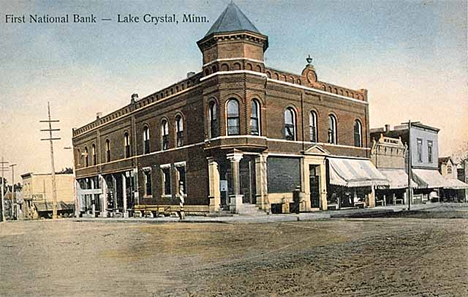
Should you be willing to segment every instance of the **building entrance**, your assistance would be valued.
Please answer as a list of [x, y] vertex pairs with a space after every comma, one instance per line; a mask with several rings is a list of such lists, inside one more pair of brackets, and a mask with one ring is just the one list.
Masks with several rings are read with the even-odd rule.
[[310, 199], [311, 207], [314, 208], [318, 208], [320, 207], [319, 203], [320, 195], [319, 186], [320, 182], [318, 172], [318, 165], [309, 165], [309, 175], [310, 195]]

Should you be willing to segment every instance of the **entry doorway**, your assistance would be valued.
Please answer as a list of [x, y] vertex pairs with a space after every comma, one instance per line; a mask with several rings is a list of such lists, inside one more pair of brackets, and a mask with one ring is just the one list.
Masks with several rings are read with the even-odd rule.
[[243, 203], [252, 204], [256, 204], [256, 180], [255, 161], [255, 157], [244, 155], [240, 162], [240, 181], [241, 193], [243, 196]]
[[319, 202], [320, 198], [320, 192], [319, 188], [320, 182], [320, 178], [318, 170], [319, 170], [319, 165], [309, 165], [309, 177], [310, 195], [310, 199], [311, 207], [314, 208], [319, 208], [320, 206]]

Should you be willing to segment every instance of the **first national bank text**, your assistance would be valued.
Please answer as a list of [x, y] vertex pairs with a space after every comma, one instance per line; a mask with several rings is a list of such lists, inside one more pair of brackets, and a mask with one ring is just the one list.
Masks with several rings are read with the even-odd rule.
[[[28, 23], [49, 24], [72, 23], [96, 23], [100, 21], [115, 21], [118, 23], [151, 23], [155, 25], [162, 23], [172, 23], [179, 24], [179, 17], [175, 14], [163, 14], [159, 15], [145, 14], [140, 16], [129, 14], [119, 14], [114, 18], [99, 18], [93, 14], [84, 15], [78, 14], [66, 14], [58, 16], [32, 14], [26, 15], [5, 14], [5, 23], [18, 24]], [[192, 14], [183, 14], [181, 18], [181, 22], [186, 23], [202, 23], [209, 22], [208, 17]]]

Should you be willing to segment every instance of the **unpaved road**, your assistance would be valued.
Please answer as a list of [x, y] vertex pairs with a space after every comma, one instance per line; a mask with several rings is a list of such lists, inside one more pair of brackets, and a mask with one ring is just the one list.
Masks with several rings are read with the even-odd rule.
[[0, 296], [226, 296], [468, 296], [468, 212], [447, 210], [433, 211], [410, 217], [367, 219], [348, 219], [306, 222], [258, 224], [178, 224], [161, 224], [96, 222], [48, 221], [7, 222], [0, 225]]

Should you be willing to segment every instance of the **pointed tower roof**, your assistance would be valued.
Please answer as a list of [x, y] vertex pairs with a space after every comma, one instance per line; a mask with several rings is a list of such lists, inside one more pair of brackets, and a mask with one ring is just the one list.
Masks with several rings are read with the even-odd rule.
[[205, 37], [211, 34], [216, 33], [221, 33], [239, 31], [248, 31], [256, 33], [261, 34], [258, 30], [239, 8], [232, 1], [221, 14], [207, 33]]

